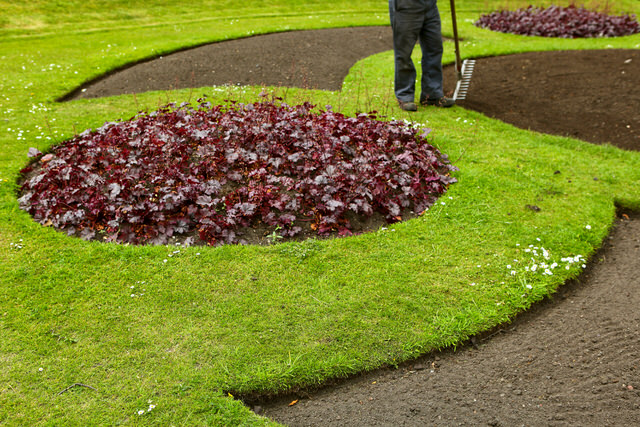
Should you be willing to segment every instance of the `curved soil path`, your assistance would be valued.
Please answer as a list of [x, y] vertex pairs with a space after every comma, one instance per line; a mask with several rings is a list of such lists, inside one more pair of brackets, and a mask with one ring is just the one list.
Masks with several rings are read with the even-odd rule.
[[[293, 395], [262, 405], [259, 411], [269, 417], [291, 426], [420, 426], [435, 425], [548, 426], [607, 426], [637, 425], [640, 421], [640, 310], [640, 215], [618, 222], [605, 246], [579, 279], [563, 286], [553, 297], [520, 316], [511, 324], [489, 336], [475, 340], [457, 351], [450, 350], [428, 355], [399, 369], [387, 369], [369, 373], [315, 393]], [[293, 407], [287, 405], [295, 399], [301, 399]]]
[[[584, 426], [639, 425], [640, 417], [640, 214], [622, 214], [607, 242], [579, 279], [561, 287], [555, 296], [518, 317], [512, 324], [458, 349], [431, 354], [396, 369], [382, 369], [317, 390], [251, 404], [255, 411], [288, 425], [411, 426], [434, 425], [580, 425]], [[533, 53], [478, 59], [467, 98], [459, 104], [523, 128], [579, 138], [594, 143], [608, 143], [630, 150], [640, 150], [640, 50], [604, 50]], [[386, 26], [282, 33], [218, 43], [184, 51], [121, 70], [69, 95], [68, 99], [233, 83], [295, 86], [337, 90], [351, 65], [360, 58], [392, 48], [390, 30]], [[451, 94], [456, 83], [453, 67], [446, 67], [445, 88]]]
[[122, 69], [89, 83], [66, 96], [63, 100], [93, 98], [158, 90], [166, 90], [229, 84], [300, 87], [314, 89], [339, 90], [350, 67], [362, 58], [393, 48], [391, 30], [386, 27], [357, 27], [321, 30], [281, 32], [215, 43], [189, 49]]

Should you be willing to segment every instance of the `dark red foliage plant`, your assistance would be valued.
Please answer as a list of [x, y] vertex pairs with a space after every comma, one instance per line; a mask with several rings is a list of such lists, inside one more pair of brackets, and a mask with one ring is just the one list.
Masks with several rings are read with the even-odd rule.
[[399, 221], [406, 212], [423, 213], [455, 180], [449, 173], [456, 170], [442, 153], [426, 142], [428, 131], [401, 121], [381, 121], [372, 113], [349, 117], [335, 112], [328, 106], [324, 112], [307, 103], [290, 107], [278, 99], [250, 104], [212, 105], [202, 98], [197, 106], [170, 104], [153, 113], [140, 114], [127, 121], [110, 122], [95, 130], [88, 130], [54, 147], [50, 154], [30, 153], [37, 161], [23, 170], [24, 180], [21, 189], [20, 206], [41, 223], [84, 238], [140, 244], [166, 244], [177, 238], [188, 244], [244, 243], [247, 230], [275, 231], [285, 239], [306, 233], [323, 236], [331, 234], [350, 235], [353, 221], [378, 214], [389, 222]]
[[640, 25], [636, 19], [635, 15], [627, 15], [613, 16], [573, 5], [567, 7], [551, 6], [545, 9], [532, 6], [514, 11], [503, 10], [483, 15], [475, 22], [476, 26], [500, 32], [522, 35], [564, 38], [585, 38], [626, 36], [640, 33]]

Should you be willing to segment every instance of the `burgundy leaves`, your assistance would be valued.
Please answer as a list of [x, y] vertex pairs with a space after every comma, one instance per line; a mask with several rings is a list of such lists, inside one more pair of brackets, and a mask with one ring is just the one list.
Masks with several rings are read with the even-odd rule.
[[375, 211], [391, 222], [400, 220], [402, 213], [411, 210], [419, 214], [429, 207], [454, 179], [448, 175], [454, 168], [417, 130], [403, 122], [380, 122], [373, 114], [348, 117], [330, 110], [315, 113], [311, 104], [290, 106], [267, 102], [244, 105], [215, 106], [203, 101], [197, 108], [184, 104], [179, 107], [169, 105], [154, 113], [138, 116], [126, 122], [108, 123], [94, 131], [87, 131], [56, 147], [23, 184], [20, 205], [39, 222], [85, 238], [134, 243], [166, 244], [171, 237], [182, 236], [189, 243], [221, 244], [242, 242], [242, 231], [250, 227], [265, 227], [285, 237], [295, 236], [305, 228], [321, 235], [332, 233], [350, 235], [352, 228], [349, 218], [371, 216]]
[[481, 16], [479, 20], [475, 22], [476, 26], [499, 32], [533, 36], [569, 38], [615, 37], [640, 33], [640, 25], [634, 15], [611, 16], [607, 14], [576, 7], [572, 5], [567, 7], [552, 6], [543, 9], [532, 6], [514, 11], [499, 11]]

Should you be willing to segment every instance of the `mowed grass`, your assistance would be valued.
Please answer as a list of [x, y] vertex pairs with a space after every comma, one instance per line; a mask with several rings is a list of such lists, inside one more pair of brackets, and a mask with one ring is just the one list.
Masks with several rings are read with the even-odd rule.
[[[320, 106], [329, 104], [348, 114], [375, 109], [388, 117], [407, 118], [433, 129], [430, 138], [459, 167], [458, 182], [422, 217], [365, 235], [338, 240], [315, 240], [262, 247], [140, 247], [79, 241], [37, 224], [17, 206], [16, 182], [30, 146], [44, 151], [76, 133], [172, 101], [193, 101], [204, 93], [216, 103], [229, 98], [249, 103], [259, 99], [260, 87], [203, 88], [61, 103], [53, 101], [83, 82], [129, 62], [212, 41], [281, 30], [360, 25], [388, 25], [386, 2], [301, 2], [281, 0], [243, 2], [209, 1], [186, 5], [157, 1], [129, 7], [127, 2], [4, 2], [0, 47], [0, 351], [0, 423], [10, 425], [94, 425], [119, 424], [196, 425], [263, 425], [271, 422], [253, 414], [232, 396], [260, 393], [271, 394], [386, 365], [393, 365], [433, 350], [460, 343], [469, 336], [504, 322], [579, 274], [585, 262], [601, 244], [613, 222], [616, 206], [640, 209], [640, 156], [636, 153], [521, 130], [458, 107], [448, 110], [423, 110], [410, 116], [395, 107], [392, 90], [393, 61], [390, 51], [366, 59], [354, 66], [341, 92], [266, 88], [291, 104], [308, 100]], [[640, 48], [640, 36], [606, 40], [554, 40], [511, 36], [477, 29], [471, 23], [479, 14], [505, 6], [505, 1], [463, 1], [457, 2], [463, 57], [477, 57], [534, 50]], [[613, 13], [640, 11], [634, 0], [608, 2]], [[452, 34], [446, 4], [440, 4], [445, 34]], [[453, 61], [453, 43], [446, 43], [446, 61]]]

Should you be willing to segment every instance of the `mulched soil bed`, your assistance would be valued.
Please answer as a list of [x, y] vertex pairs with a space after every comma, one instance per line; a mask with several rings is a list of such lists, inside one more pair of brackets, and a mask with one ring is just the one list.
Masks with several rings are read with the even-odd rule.
[[[640, 216], [629, 213], [621, 216], [607, 242], [579, 279], [562, 287], [555, 296], [518, 317], [517, 321], [460, 348], [427, 355], [398, 369], [382, 369], [314, 391], [303, 392], [264, 402], [249, 402], [256, 412], [290, 425], [594, 425], [634, 425], [640, 423], [640, 310]], [[467, 99], [459, 104], [523, 128], [579, 138], [597, 144], [608, 143], [630, 150], [640, 150], [640, 54], [639, 50], [602, 50], [596, 51], [530, 53], [478, 60]], [[222, 84], [275, 84], [337, 90], [351, 65], [358, 59], [392, 48], [390, 28], [377, 27], [281, 33], [207, 45], [149, 61], [113, 74], [71, 94], [68, 99]], [[453, 67], [445, 68], [446, 90], [452, 93], [455, 82]]]
[[[640, 150], [640, 50], [609, 50], [537, 52], [478, 59], [471, 80], [470, 92], [460, 106], [478, 111], [521, 128], [552, 134], [567, 136], [598, 144], [607, 143], [629, 150]], [[453, 71], [449, 66], [448, 83], [455, 82]]]

